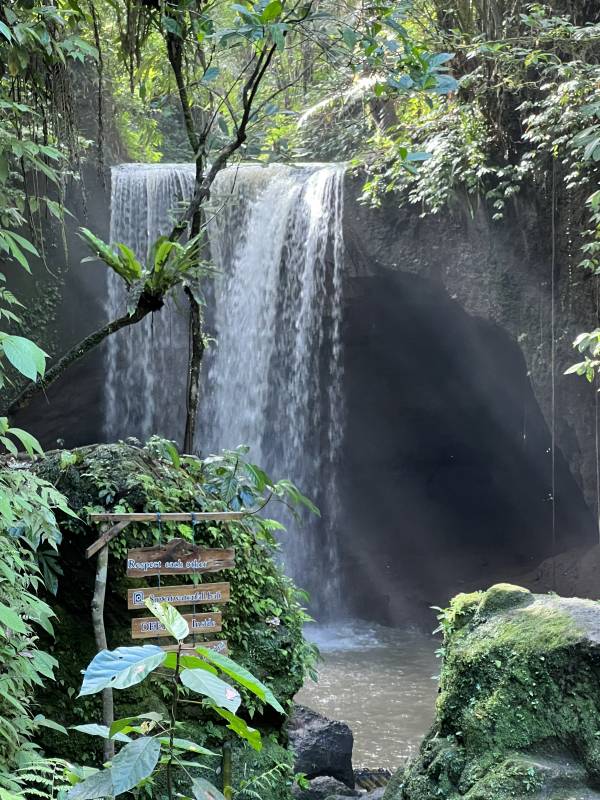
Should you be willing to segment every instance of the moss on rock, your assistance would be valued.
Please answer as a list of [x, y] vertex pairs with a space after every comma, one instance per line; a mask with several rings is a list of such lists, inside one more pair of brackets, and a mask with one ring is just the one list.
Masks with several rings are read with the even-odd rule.
[[[386, 792], [384, 800], [432, 800], [436, 798], [483, 800], [536, 797], [550, 785], [559, 786], [561, 770], [578, 771], [581, 787], [600, 783], [600, 693], [596, 690], [600, 679], [600, 607], [596, 602], [545, 595], [535, 595], [519, 587], [499, 583], [486, 592], [457, 596], [440, 616], [444, 635], [444, 656], [434, 725], [414, 762], [395, 775]], [[557, 760], [556, 752], [564, 754]]]

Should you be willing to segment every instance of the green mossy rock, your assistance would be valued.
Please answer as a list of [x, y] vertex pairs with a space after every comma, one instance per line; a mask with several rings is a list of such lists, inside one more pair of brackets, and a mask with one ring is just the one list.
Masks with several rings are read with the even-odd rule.
[[417, 759], [394, 775], [387, 788], [383, 800], [459, 800], [508, 800], [513, 798], [560, 800], [600, 800], [600, 605], [593, 601], [530, 593], [527, 589], [501, 583], [484, 592], [458, 595], [441, 617], [444, 634], [444, 656], [434, 726], [423, 742]]

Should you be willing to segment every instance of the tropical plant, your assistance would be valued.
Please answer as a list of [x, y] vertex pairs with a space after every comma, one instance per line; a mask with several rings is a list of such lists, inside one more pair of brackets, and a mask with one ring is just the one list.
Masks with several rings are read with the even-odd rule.
[[[279, 0], [233, 3], [223, 0], [208, 4], [183, 0], [165, 5], [112, 0], [90, 0], [83, 9], [78, 3], [58, 3], [51, 14], [34, 1], [25, 16], [9, 16], [2, 31], [9, 45], [21, 41], [23, 25], [53, 21], [52, 30], [43, 35], [45, 65], [60, 57], [61, 100], [28, 90], [42, 107], [43, 122], [51, 107], [65, 108], [54, 128], [67, 127], [65, 154], [76, 167], [81, 147], [72, 112], [75, 80], [67, 67], [69, 61], [96, 62], [98, 81], [97, 155], [102, 167], [107, 86], [111, 85], [122, 135], [138, 150], [143, 140], [148, 140], [147, 158], [155, 161], [161, 116], [178, 122], [179, 130], [168, 137], [179, 155], [195, 162], [195, 181], [191, 199], [172, 227], [168, 265], [174, 265], [181, 252], [173, 244], [189, 234], [194, 241], [209, 217], [219, 211], [211, 206], [211, 190], [217, 174], [234, 158], [270, 158], [275, 151], [284, 152], [283, 137], [276, 132], [282, 121], [298, 112], [307, 99], [306, 76], [311, 75], [322, 92], [350, 89], [356, 80], [368, 75], [367, 103], [388, 104], [395, 96], [436, 95], [452, 91], [457, 85], [448, 73], [449, 54], [432, 54], [425, 42], [415, 40], [414, 30], [407, 22], [406, 6], [385, 1], [373, 6], [342, 9], [332, 3], [286, 3]], [[9, 415], [27, 403], [34, 394], [114, 331], [136, 322], [162, 306], [164, 295], [173, 285], [173, 276], [163, 269], [147, 272], [155, 281], [151, 288], [147, 280], [130, 292], [129, 316], [112, 321], [67, 352], [35, 387], [29, 387], [10, 404]], [[192, 247], [185, 254], [197, 257], [199, 269], [192, 280], [179, 280], [190, 303], [190, 357], [184, 450], [192, 451], [199, 393], [200, 364], [205, 347], [198, 276], [203, 277], [199, 252]], [[137, 281], [133, 254], [119, 245], [115, 254], [104, 251], [103, 260], [129, 281]], [[31, 78], [32, 56], [21, 54], [15, 63], [21, 83]], [[57, 137], [41, 146], [54, 147], [57, 153], [43, 152], [43, 168], [49, 170], [48, 159], [60, 156]], [[48, 209], [63, 215], [62, 187], [59, 183], [59, 201]], [[40, 34], [37, 27], [26, 39], [33, 51]], [[36, 131], [34, 118], [26, 124]], [[7, 84], [8, 100], [15, 101]], [[19, 247], [13, 238], [8, 244]]]
[[[72, 784], [69, 778], [74, 769], [70, 763], [60, 758], [42, 758], [34, 754], [23, 766], [15, 770], [11, 777], [10, 784], [11, 790], [0, 790], [0, 799], [5, 800], [34, 800], [64, 800], [66, 792]], [[57, 724], [55, 727], [67, 736], [67, 731]]]
[[[154, 712], [144, 712], [115, 721], [109, 728], [94, 724], [77, 726], [77, 730], [124, 743], [109, 764], [78, 781], [68, 793], [68, 800], [86, 800], [106, 796], [116, 796], [140, 787], [152, 787], [154, 797], [163, 774], [166, 782], [166, 796], [171, 800], [175, 797], [191, 797], [195, 800], [223, 800], [224, 795], [198, 772], [210, 771], [209, 762], [194, 760], [200, 757], [211, 760], [219, 755], [178, 735], [178, 714], [181, 703], [199, 703], [216, 714], [229, 729], [255, 749], [260, 751], [262, 743], [260, 732], [247, 724], [237, 713], [241, 703], [240, 692], [227, 681], [232, 680], [283, 715], [283, 709], [270, 690], [249, 672], [227, 656], [199, 645], [189, 649], [182, 645], [190, 633], [187, 621], [169, 603], [158, 603], [148, 600], [146, 606], [178, 643], [171, 653], [155, 645], [133, 646], [101, 651], [85, 670], [80, 695], [92, 695], [107, 689], [124, 689], [138, 684], [151, 674], [160, 674], [166, 681], [170, 691], [169, 718]], [[176, 772], [186, 785], [185, 791], [176, 786]], [[200, 702], [190, 697], [190, 692], [203, 698]]]
[[[229, 576], [231, 599], [223, 618], [223, 631], [234, 658], [270, 687], [286, 710], [308, 676], [315, 676], [317, 649], [303, 638], [304, 624], [311, 619], [306, 611], [307, 597], [283, 571], [279, 552], [280, 542], [286, 538], [284, 527], [277, 517], [315, 512], [314, 506], [289, 480], [277, 481], [249, 459], [247, 447], [202, 458], [180, 454], [174, 443], [154, 436], [144, 447], [131, 442], [78, 448], [68, 453], [51, 452], [32, 466], [38, 476], [54, 484], [64, 494], [80, 517], [63, 519], [62, 532], [81, 549], [93, 530], [84, 523], [89, 513], [165, 512], [178, 508], [201, 511], [246, 511], [242, 520], [229, 523], [170, 523], [165, 521], [152, 525], [131, 522], [124, 532], [111, 541], [111, 585], [120, 585], [128, 548], [162, 544], [175, 536], [212, 548], [237, 548], [236, 568]], [[95, 648], [89, 631], [82, 632], [72, 647], [79, 602], [62, 597], [63, 614], [55, 650], [59, 653], [64, 676], [78, 675], [83, 653]], [[78, 722], [90, 713], [64, 695], [44, 693], [44, 698], [50, 717]], [[267, 712], [259, 697], [240, 689], [248, 716], [259, 719]], [[119, 598], [108, 597], [107, 617], [119, 612]], [[74, 739], [67, 748], [54, 750], [73, 759], [78, 744]], [[67, 581], [80, 579], [71, 559]], [[194, 580], [203, 585], [208, 576], [197, 575]], [[125, 697], [122, 703], [138, 702]]]
[[[43, 452], [39, 442], [27, 431], [11, 425], [6, 417], [0, 417], [0, 446], [4, 459], [0, 466], [0, 664], [0, 792], [20, 792], [24, 786], [53, 780], [56, 767], [40, 758], [33, 739], [43, 727], [62, 728], [39, 714], [34, 713], [33, 691], [54, 676], [57, 660], [38, 648], [39, 628], [52, 636], [54, 612], [40, 596], [45, 589], [55, 593], [60, 572], [57, 556], [61, 535], [55, 515], [57, 511], [75, 517], [65, 499], [50, 483], [35, 475], [18, 461], [20, 448], [30, 457]], [[0, 389], [16, 375], [33, 382], [45, 372], [46, 354], [32, 341], [22, 335], [0, 331]], [[5, 251], [25, 270], [30, 271], [26, 254], [37, 254], [36, 248], [18, 234], [6, 229], [0, 231], [0, 252]], [[14, 327], [22, 323], [13, 309], [23, 306], [4, 286], [0, 292], [0, 319]], [[0, 219], [5, 225], [7, 217], [17, 224], [21, 221], [17, 207], [0, 206]], [[26, 35], [26, 28], [8, 28], [0, 22], [0, 31], [5, 37]], [[0, 145], [9, 141], [12, 157], [17, 150], [17, 139], [7, 139], [6, 132], [0, 125]], [[0, 184], [3, 179], [2, 167], [11, 163], [5, 151], [0, 151]], [[33, 165], [41, 151], [32, 144], [26, 150]], [[0, 282], [5, 283], [5, 276], [0, 274]], [[16, 197], [8, 193], [9, 202]]]
[[10, 404], [8, 410], [9, 416], [24, 407], [35, 393], [48, 387], [62, 375], [66, 369], [114, 333], [138, 322], [149, 314], [161, 309], [169, 295], [179, 288], [192, 294], [199, 306], [203, 305], [202, 279], [214, 273], [212, 266], [199, 257], [204, 243], [201, 233], [183, 244], [163, 236], [153, 243], [146, 265], [142, 265], [130, 248], [121, 243], [116, 243], [114, 249], [96, 236], [88, 228], [80, 228], [80, 235], [95, 255], [88, 257], [83, 261], [101, 260], [123, 280], [128, 292], [128, 301], [125, 313], [83, 339], [62, 357], [35, 383], [27, 385]]
[[53, 612], [49, 605], [38, 596], [43, 584], [35, 553], [31, 548], [4, 531], [0, 531], [0, 662], [3, 666], [0, 675], [0, 786], [15, 787], [9, 773], [32, 756], [35, 746], [31, 740], [45, 722], [44, 718], [33, 713], [33, 692], [44, 680], [53, 678], [57, 663], [53, 657], [38, 648], [37, 626], [51, 634]]

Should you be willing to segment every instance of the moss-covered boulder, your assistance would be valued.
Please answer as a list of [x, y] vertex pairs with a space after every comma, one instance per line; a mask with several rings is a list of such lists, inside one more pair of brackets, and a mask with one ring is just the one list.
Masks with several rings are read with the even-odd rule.
[[549, 595], [535, 595], [522, 588], [501, 583], [484, 592], [458, 595], [440, 618], [444, 634], [443, 661], [434, 727], [424, 740], [417, 758], [393, 777], [385, 792], [385, 800], [458, 800], [498, 800], [538, 798], [584, 800], [600, 797], [600, 605], [593, 601]]

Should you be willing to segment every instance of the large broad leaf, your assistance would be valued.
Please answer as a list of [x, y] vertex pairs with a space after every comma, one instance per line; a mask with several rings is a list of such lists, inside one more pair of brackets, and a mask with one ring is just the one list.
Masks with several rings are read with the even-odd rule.
[[[137, 723], [143, 724], [146, 723], [153, 727], [152, 723], [157, 723], [163, 721], [163, 715], [157, 712], [148, 712], [143, 714], [119, 719], [114, 721], [110, 726], [109, 733], [109, 738], [116, 738], [120, 731], [127, 733], [133, 730]], [[144, 733], [148, 733], [148, 730], [144, 730]], [[126, 737], [128, 741], [130, 739]]]
[[106, 726], [92, 723], [71, 726], [73, 730], [93, 736], [97, 736], [106, 739], [112, 738], [117, 741], [124, 742], [129, 742], [131, 741], [130, 737], [120, 732], [116, 732], [111, 735], [111, 730]]
[[191, 787], [194, 800], [226, 800], [223, 794], [207, 780], [200, 778], [194, 778], [192, 782], [192, 787]]
[[33, 381], [37, 379], [38, 374], [43, 376], [45, 369], [45, 364], [46, 354], [35, 343], [30, 340], [20, 336], [8, 335], [3, 335], [0, 341], [0, 344], [8, 361], [23, 375]]
[[97, 772], [71, 788], [67, 794], [67, 800], [95, 800], [98, 798], [105, 798], [113, 796], [113, 786], [111, 770], [107, 769]]
[[284, 710], [269, 688], [267, 687], [247, 670], [228, 657], [215, 651], [200, 646], [196, 646], [195, 650], [207, 660], [217, 665], [221, 671], [225, 673], [249, 690], [280, 713], [285, 714]]
[[141, 737], [123, 747], [113, 759], [111, 768], [113, 788], [113, 794], [117, 795], [131, 790], [152, 773], [160, 757], [161, 745], [159, 739], [150, 737]]
[[79, 696], [94, 694], [106, 688], [112, 688], [123, 689], [141, 682], [144, 678], [164, 661], [166, 654], [160, 647], [152, 645], [120, 647], [113, 651], [103, 650], [96, 656], [85, 671], [83, 683], [80, 691]]
[[[178, 750], [181, 750], [193, 753], [197, 755], [220, 757], [221, 755], [201, 746], [194, 742], [186, 739], [174, 738], [173, 741], [173, 747]], [[159, 739], [162, 745], [166, 747], [170, 745], [170, 737], [160, 737]]]
[[24, 634], [28, 632], [25, 624], [19, 615], [12, 609], [4, 604], [0, 603], [0, 625], [8, 628], [14, 631], [14, 632]]
[[133, 789], [143, 780], [152, 774], [160, 756], [161, 746], [159, 739], [148, 737], [142, 737], [125, 745], [113, 759], [111, 767], [94, 774], [82, 782], [75, 785], [67, 795], [67, 800], [92, 800], [120, 795]]
[[[218, 674], [217, 669], [203, 660], [199, 655], [187, 655], [179, 654], [179, 669], [202, 669], [216, 675]], [[169, 651], [163, 665], [166, 668], [176, 670], [178, 661], [177, 656], [177, 652]]]
[[181, 641], [189, 635], [189, 626], [187, 622], [177, 610], [168, 603], [164, 602], [157, 603], [148, 598], [145, 602], [146, 606], [165, 628], [169, 634], [179, 641]]
[[260, 751], [262, 748], [262, 739], [259, 731], [247, 725], [245, 721], [226, 709], [212, 704], [213, 710], [228, 722], [227, 727], [233, 731], [239, 736], [249, 742], [253, 749]]
[[234, 688], [219, 678], [203, 670], [191, 669], [186, 669], [181, 672], [180, 677], [181, 682], [188, 688], [198, 693], [209, 697], [213, 702], [219, 706], [234, 712], [239, 708], [241, 702], [241, 698], [238, 692]]

